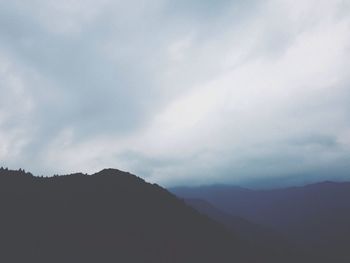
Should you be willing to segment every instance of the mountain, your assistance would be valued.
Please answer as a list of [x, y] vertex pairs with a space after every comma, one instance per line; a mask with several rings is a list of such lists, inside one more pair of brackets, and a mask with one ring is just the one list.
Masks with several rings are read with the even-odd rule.
[[174, 193], [180, 197], [187, 199], [199, 198], [208, 201], [226, 213], [233, 214], [282, 234], [290, 240], [295, 243], [321, 258], [323, 262], [334, 262], [341, 263], [350, 262], [350, 254], [349, 250], [350, 238], [350, 183], [322, 182], [301, 187], [292, 187], [280, 189], [264, 190], [253, 190], [232, 186], [213, 186], [195, 187], [191, 188], [187, 187], [181, 187], [169, 189]]
[[31, 263], [80, 262], [88, 263], [97, 262], [153, 263], [162, 262], [173, 263], [252, 262], [296, 262], [292, 254], [276, 255], [272, 252], [249, 242], [238, 234], [228, 230], [220, 224], [199, 213], [158, 185], [150, 184], [131, 174], [113, 169], [106, 169], [93, 175], [75, 174], [51, 177], [36, 177], [23, 171], [10, 171], [6, 169], [0, 169], [0, 262], [27, 262]]
[[263, 247], [267, 251], [282, 255], [290, 253], [289, 254], [293, 251], [292, 253], [301, 255], [306, 254], [303, 250], [294, 244], [288, 241], [286, 238], [270, 229], [251, 222], [241, 217], [232, 215], [217, 208], [207, 201], [199, 199], [185, 199], [184, 201], [189, 205], [194, 208], [201, 213], [218, 222], [219, 222], [235, 233], [239, 234], [240, 236], [259, 247]]

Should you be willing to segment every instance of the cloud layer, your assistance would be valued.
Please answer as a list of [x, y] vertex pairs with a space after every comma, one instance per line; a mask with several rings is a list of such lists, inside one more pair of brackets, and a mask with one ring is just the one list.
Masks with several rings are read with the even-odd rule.
[[38, 0], [32, 1], [0, 0], [0, 131], [0, 160], [3, 165], [15, 168], [23, 167], [37, 174], [67, 173], [76, 171], [93, 172], [105, 167], [115, 167], [133, 172], [147, 179], [164, 185], [222, 183], [227, 182], [240, 184], [273, 178], [291, 178], [298, 182], [317, 180], [321, 178], [338, 179], [349, 179], [350, 140], [350, 4], [344, 0], [311, 0], [294, 2], [290, 0], [246, 1], [178, 1], [160, 0], [144, 1], [78, 0], [64, 1]]

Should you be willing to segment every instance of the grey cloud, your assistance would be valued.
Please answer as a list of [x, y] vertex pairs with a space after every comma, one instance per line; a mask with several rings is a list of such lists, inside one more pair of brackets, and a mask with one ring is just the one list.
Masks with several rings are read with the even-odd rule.
[[[65, 37], [55, 35], [41, 27], [31, 16], [24, 17], [19, 13], [15, 14], [11, 13], [10, 18], [11, 25], [2, 24], [8, 32], [2, 34], [2, 43], [15, 57], [24, 62], [27, 67], [32, 67], [38, 72], [47, 78], [53, 85], [39, 88], [41, 90], [35, 91], [35, 87], [31, 87], [38, 102], [38, 107], [42, 106], [42, 110], [37, 114], [45, 116], [39, 116], [39, 121], [55, 123], [54, 126], [75, 125], [81, 128], [81, 132], [90, 131], [94, 132], [94, 128], [103, 127], [108, 131], [111, 126], [113, 132], [131, 129], [143, 121], [143, 116], [150, 107], [150, 103], [155, 104], [156, 100], [150, 100], [148, 95], [152, 94], [152, 81], [145, 75], [143, 68], [138, 68], [137, 58], [128, 57], [129, 61], [120, 64], [114, 62], [107, 54], [103, 54], [100, 43], [95, 43], [100, 34], [99, 30], [104, 30], [103, 25], [73, 37], [69, 36]], [[49, 102], [46, 95], [39, 92], [47, 93], [56, 92], [55, 88], [62, 97], [57, 104], [55, 96]], [[107, 32], [107, 37], [114, 32]]]
[[291, 145], [306, 146], [312, 145], [324, 147], [336, 147], [337, 145], [337, 140], [335, 137], [331, 136], [314, 134], [312, 135], [310, 135], [298, 138], [291, 139], [290, 142]]
[[166, 1], [165, 10], [170, 14], [177, 15], [181, 17], [186, 17], [189, 19], [207, 20], [218, 19], [222, 18], [222, 16], [227, 15], [226, 11], [234, 12], [230, 15], [238, 16], [242, 13], [247, 11], [247, 10], [256, 8], [258, 1], [254, 0], [246, 1], [237, 0], [233, 1], [227, 0], [212, 1], [208, 0], [203, 1], [197, 0], [191, 0], [187, 1], [183, 0], [174, 2], [172, 1]]
[[[58, 170], [52, 164], [56, 157], [61, 170], [69, 172], [85, 165], [91, 169], [98, 169], [106, 165], [124, 168], [163, 184], [217, 182], [247, 182], [253, 178], [287, 176], [291, 174], [316, 174], [324, 169], [325, 163], [335, 170], [343, 166], [349, 154], [349, 97], [348, 59], [349, 53], [344, 47], [349, 39], [343, 33], [341, 24], [348, 25], [348, 8], [339, 9], [338, 2], [321, 4], [327, 7], [310, 13], [309, 2], [294, 4], [290, 1], [196, 1], [117, 1], [73, 1], [69, 4], [37, 0], [30, 4], [19, 1], [0, 1], [0, 56], [7, 57], [0, 62], [0, 91], [7, 94], [7, 99], [0, 99], [0, 133], [5, 139], [0, 141], [6, 149], [16, 148], [16, 151], [0, 151], [3, 165], [21, 166], [50, 174]], [[325, 66], [318, 69], [309, 61], [323, 56]], [[15, 86], [5, 75], [22, 83], [17, 92]], [[332, 45], [327, 35], [333, 32], [337, 38]], [[300, 17], [296, 13], [299, 9], [308, 16]], [[324, 26], [325, 33], [316, 30], [319, 25]], [[55, 152], [56, 144], [64, 146]], [[69, 161], [64, 156], [77, 156]], [[316, 47], [308, 50], [308, 42]], [[316, 50], [313, 58], [309, 57], [312, 50]], [[339, 169], [338, 174], [344, 174], [345, 169]], [[330, 19], [320, 19], [326, 14]], [[292, 4], [293, 10], [287, 8]]]

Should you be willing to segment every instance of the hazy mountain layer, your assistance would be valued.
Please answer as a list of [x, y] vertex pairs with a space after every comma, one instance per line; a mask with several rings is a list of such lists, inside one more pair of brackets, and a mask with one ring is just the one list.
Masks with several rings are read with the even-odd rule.
[[291, 241], [301, 246], [311, 253], [319, 257], [325, 262], [350, 262], [350, 254], [349, 250], [350, 238], [350, 183], [342, 183], [324, 182], [300, 187], [293, 187], [281, 189], [267, 190], [251, 190], [233, 186], [210, 186], [189, 188], [185, 187], [174, 188], [170, 190], [182, 198], [199, 198], [208, 201], [226, 213], [232, 214], [243, 218], [262, 226], [264, 226], [282, 234]]

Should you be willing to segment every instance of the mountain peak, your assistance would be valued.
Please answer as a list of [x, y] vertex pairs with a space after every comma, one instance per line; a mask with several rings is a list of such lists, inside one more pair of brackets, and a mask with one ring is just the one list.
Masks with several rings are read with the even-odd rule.
[[109, 176], [113, 175], [114, 176], [129, 176], [138, 177], [136, 176], [131, 174], [131, 173], [114, 168], [106, 168], [92, 175], [98, 175]]
[[106, 168], [94, 174], [92, 174], [92, 176], [96, 176], [111, 177], [122, 179], [132, 180], [145, 182], [143, 179], [135, 175], [128, 172], [113, 168]]

